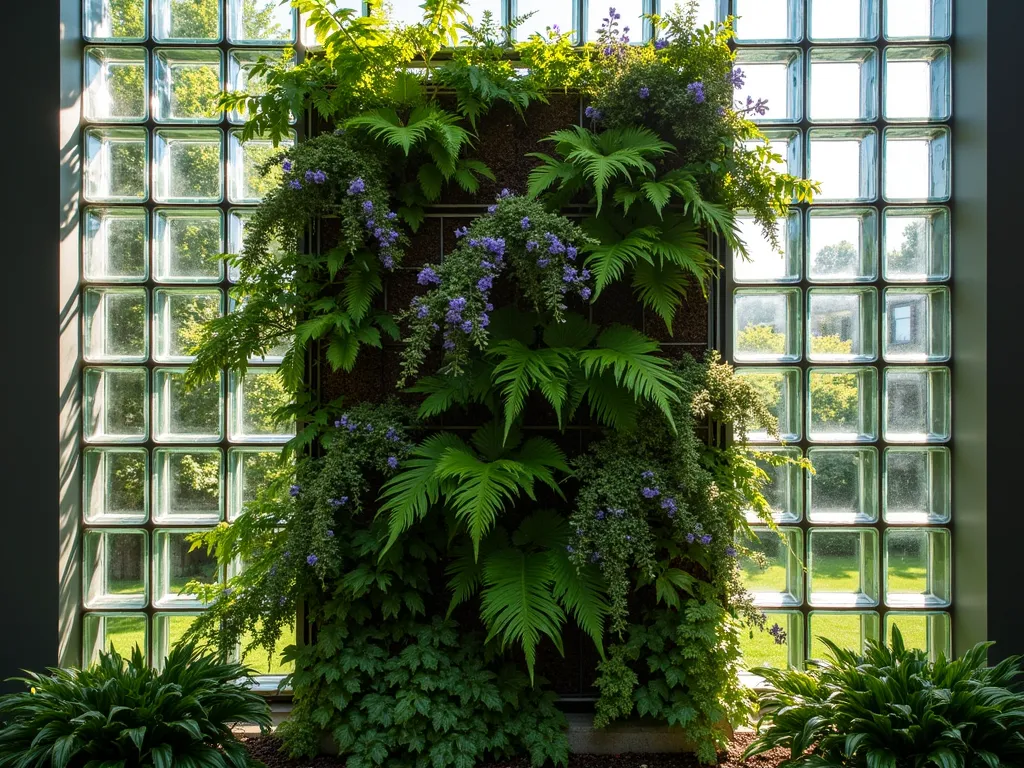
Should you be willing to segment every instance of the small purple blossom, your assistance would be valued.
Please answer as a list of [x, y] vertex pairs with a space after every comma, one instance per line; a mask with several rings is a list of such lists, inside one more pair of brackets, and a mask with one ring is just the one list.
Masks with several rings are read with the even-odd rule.
[[455, 343], [450, 339], [446, 339], [442, 344], [442, 348], [446, 351], [451, 351], [455, 349]]
[[621, 508], [611, 509], [611, 513], [618, 518], [622, 518], [625, 514], [625, 510]]
[[[596, 121], [600, 121], [602, 119], [603, 115], [601, 111], [595, 107], [589, 105], [585, 110], [585, 117], [592, 120]], [[607, 51], [610, 52], [610, 47]]]
[[299, 495], [301, 491], [301, 487], [294, 484], [290, 486], [289, 491], [290, 496], [295, 497]]
[[703, 104], [706, 99], [703, 82], [698, 81], [688, 84], [686, 91], [694, 98], [695, 103], [699, 104]]
[[290, 551], [285, 551], [283, 555], [284, 558], [286, 559], [290, 559], [291, 555]]
[[638, 95], [640, 99], [645, 100], [649, 98], [650, 94], [649, 87], [643, 86], [638, 90]]
[[300, 190], [302, 187], [302, 183], [297, 180], [293, 179], [288, 182], [288, 186], [293, 190]]
[[524, 231], [530, 227], [530, 221], [529, 217], [523, 217], [520, 222], [521, 227]]
[[392, 442], [399, 442], [401, 438], [400, 437], [397, 431], [394, 427], [389, 427], [387, 430], [385, 435], [386, 439]]
[[350, 184], [347, 190], [349, 196], [363, 193], [365, 190], [365, 183], [362, 178], [355, 178]]
[[498, 198], [500, 200], [512, 196], [512, 192], [507, 188], [503, 188], [499, 193]]
[[687, 542], [691, 544], [694, 543], [695, 539], [696, 539], [695, 534], [691, 533], [687, 533], [685, 537]]
[[737, 550], [732, 546], [727, 546], [725, 549], [725, 554], [729, 557], [734, 559], [737, 555]]
[[468, 227], [463, 226], [458, 228], [454, 232], [456, 238], [461, 238], [467, 235], [469, 231]]
[[330, 499], [329, 502], [333, 507], [337, 508], [345, 505], [348, 500], [348, 496], [341, 496], [343, 497]]
[[566, 246], [566, 257], [571, 261], [575, 261], [578, 254], [578, 252], [576, 248], [572, 246]]
[[333, 529], [328, 529], [326, 533], [327, 537], [330, 538], [334, 538], [334, 533]]
[[387, 465], [392, 469], [397, 469], [400, 463], [397, 457], [393, 456], [389, 456], [387, 460]]
[[745, 72], [739, 67], [733, 69], [727, 77], [727, 81], [736, 89], [743, 88], [745, 81]]
[[657, 497], [660, 493], [660, 490], [656, 487], [644, 487], [641, 492], [644, 497], [649, 499]]
[[646, 470], [641, 473], [641, 478], [647, 480], [655, 478], [654, 472], [650, 470]]
[[598, 520], [604, 520], [606, 515], [605, 511], [603, 510], [598, 510], [595, 514], [595, 518]]
[[279, 604], [280, 606], [284, 606], [286, 604], [287, 600], [286, 596], [281, 596], [279, 599]]
[[372, 200], [365, 200], [362, 205], [362, 209], [364, 213], [369, 214], [373, 212], [374, 206]]
[[665, 497], [661, 503], [661, 508], [665, 510], [669, 518], [673, 518], [677, 511], [677, 504], [674, 498], [670, 497]]
[[591, 288], [585, 286], [580, 290], [580, 294], [581, 298], [585, 301], [589, 300], [591, 298], [592, 292]]
[[702, 534], [699, 540], [702, 545], [708, 545], [712, 542], [712, 538], [713, 538], [711, 534]]
[[288, 172], [292, 170], [293, 166], [291, 161], [286, 159], [282, 163], [282, 167], [283, 171]]
[[662, 50], [669, 45], [669, 41], [665, 38], [659, 38], [654, 41], [654, 46], [655, 50]]
[[527, 252], [535, 251], [539, 244], [534, 240], [528, 240], [525, 246]]
[[347, 426], [349, 419], [347, 414], [343, 414], [335, 423], [335, 427], [342, 427]]
[[480, 278], [477, 282], [477, 289], [482, 292], [490, 291], [493, 286], [493, 277], [489, 275]]
[[308, 565], [313, 566], [318, 562], [318, 558], [315, 554], [311, 554], [307, 557], [306, 561]]
[[774, 638], [775, 644], [782, 645], [786, 644], [787, 634], [783, 628], [776, 622], [767, 632]]
[[463, 332], [467, 334], [471, 333], [473, 329], [473, 325], [472, 321], [467, 319], [461, 323], [459, 327]]
[[495, 204], [491, 204], [493, 205], [488, 206], [487, 210], [488, 214], [492, 214], [496, 213], [497, 209], [498, 206]]
[[417, 283], [420, 285], [439, 284], [441, 282], [440, 278], [430, 266], [426, 266], [420, 271], [417, 277]]
[[481, 314], [478, 320], [478, 322], [481, 328], [485, 328], [489, 326], [490, 320], [489, 316], [486, 314]]
[[573, 554], [575, 552], [574, 548], [570, 545], [566, 545], [566, 550], [569, 554]]

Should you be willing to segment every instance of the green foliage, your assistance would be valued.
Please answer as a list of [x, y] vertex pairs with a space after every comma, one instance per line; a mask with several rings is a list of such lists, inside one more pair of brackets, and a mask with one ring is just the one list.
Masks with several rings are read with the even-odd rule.
[[51, 669], [49, 675], [34, 674], [20, 680], [29, 690], [0, 697], [0, 766], [51, 766], [55, 768], [77, 768], [81, 766], [103, 766], [171, 768], [178, 767], [242, 768], [257, 765], [231, 731], [234, 724], [252, 724], [266, 730], [271, 725], [269, 709], [261, 697], [249, 691], [244, 680], [249, 672], [240, 665], [220, 662], [215, 656], [198, 653], [193, 642], [173, 648], [159, 672], [149, 666], [137, 646], [128, 661], [115, 652], [101, 653], [98, 663], [88, 669]]
[[[736, 677], [740, 657], [739, 628], [744, 622], [762, 628], [763, 619], [739, 584], [734, 542], [747, 531], [746, 512], [752, 509], [769, 525], [771, 512], [763, 491], [768, 478], [745, 445], [744, 423], [775, 432], [775, 422], [754, 389], [710, 352], [705, 364], [686, 359], [678, 368], [681, 396], [671, 405], [675, 430], [664, 413], [650, 406], [642, 410], [635, 430], [613, 432], [572, 463], [580, 487], [569, 526], [577, 532], [570, 545], [575, 565], [597, 564], [608, 587], [610, 628], [619, 638], [599, 668], [598, 725], [636, 712], [686, 727], [698, 744], [701, 759], [711, 762], [725, 738], [720, 726], [724, 720], [738, 725], [750, 711]], [[705, 444], [697, 435], [696, 425], [710, 421], [713, 426], [738, 425], [732, 445]]]
[[826, 638], [821, 638], [831, 651], [827, 660], [809, 662], [808, 671], [759, 669], [770, 688], [760, 696], [761, 720], [758, 737], [746, 751], [752, 756], [781, 746], [791, 753], [782, 766], [935, 766], [941, 768], [973, 768], [1018, 765], [1024, 761], [1024, 695], [1019, 693], [1020, 657], [1010, 657], [994, 667], [985, 666], [989, 643], [976, 646], [959, 659], [948, 660], [942, 654], [932, 663], [925, 651], [906, 648], [898, 628], [894, 627], [891, 648], [872, 640], [863, 654], [841, 649]]

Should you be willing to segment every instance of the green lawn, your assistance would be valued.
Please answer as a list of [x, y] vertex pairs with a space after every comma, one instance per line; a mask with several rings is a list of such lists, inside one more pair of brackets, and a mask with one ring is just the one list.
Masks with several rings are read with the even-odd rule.
[[[855, 613], [817, 612], [811, 618], [810, 657], [822, 657], [827, 650], [817, 637], [824, 636], [843, 647], [860, 648], [862, 635], [861, 616]], [[815, 558], [814, 588], [816, 592], [855, 593], [860, 590], [860, 575], [855, 557], [822, 557]], [[788, 647], [776, 644], [774, 638], [767, 633], [754, 630], [753, 637], [743, 637], [744, 665], [747, 669], [759, 666], [783, 667], [788, 661]], [[784, 556], [771, 560], [767, 568], [762, 570], [749, 560], [742, 564], [743, 583], [753, 592], [787, 592], [787, 574]], [[915, 564], [899, 563], [889, 569], [889, 591], [912, 594], [924, 593], [926, 589], [926, 568]], [[927, 621], [922, 617], [899, 616], [896, 622], [903, 633], [905, 642], [912, 647], [927, 648]], [[767, 611], [769, 627], [777, 622], [793, 635], [787, 613]]]

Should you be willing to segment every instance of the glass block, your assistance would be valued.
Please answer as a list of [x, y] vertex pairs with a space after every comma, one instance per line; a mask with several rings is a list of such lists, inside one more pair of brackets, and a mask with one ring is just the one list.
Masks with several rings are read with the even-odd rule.
[[108, 288], [90, 287], [83, 290], [82, 295], [84, 321], [83, 358], [90, 362], [144, 362], [148, 355], [148, 296], [145, 288]]
[[803, 616], [800, 611], [765, 611], [766, 621], [764, 630], [753, 628], [742, 634], [740, 641], [742, 652], [742, 667], [746, 670], [752, 670], [759, 667], [766, 667], [778, 669], [791, 668], [801, 668], [804, 660]]
[[809, 577], [809, 603], [814, 606], [837, 607], [870, 607], [878, 604], [878, 532], [871, 528], [827, 529], [814, 528], [809, 531], [808, 559]]
[[219, 203], [223, 197], [223, 145], [221, 130], [215, 129], [158, 129], [155, 133], [154, 166], [154, 197], [158, 202], [171, 203]]
[[292, 45], [296, 39], [297, 25], [296, 11], [287, 3], [282, 3], [278, 0], [226, 0], [227, 22], [227, 35], [230, 43], [245, 45]]
[[883, 276], [889, 282], [938, 282], [948, 280], [950, 275], [950, 235], [949, 212], [947, 208], [887, 208], [884, 213], [883, 242]]
[[283, 173], [279, 163], [274, 163], [264, 170], [268, 162], [294, 146], [294, 139], [282, 140], [276, 148], [270, 139], [255, 138], [242, 142], [242, 130], [233, 130], [229, 135], [228, 174], [228, 200], [234, 203], [259, 203], [266, 194], [281, 184]]
[[216, 43], [222, 39], [222, 20], [219, 0], [151, 0], [153, 17], [153, 37], [157, 42]]
[[[759, 468], [767, 474], [769, 479], [763, 489], [763, 494], [771, 509], [772, 519], [775, 523], [794, 523], [802, 520], [803, 502], [803, 489], [802, 468], [792, 464], [772, 464], [767, 457], [784, 458], [797, 461], [801, 456], [800, 448], [764, 448], [757, 450], [760, 455], [755, 460]], [[753, 509], [747, 509], [746, 518], [749, 523], [764, 522]]]
[[872, 447], [851, 448], [809, 448], [808, 457], [816, 472], [807, 474], [807, 513], [809, 521], [816, 524], [858, 524], [874, 522], [878, 519], [878, 496], [877, 492], [878, 462], [877, 450]]
[[146, 39], [148, 26], [147, 9], [148, 3], [144, 0], [84, 0], [82, 23], [83, 27], [83, 36], [86, 40], [94, 42], [140, 42]]
[[[802, 403], [800, 368], [739, 368], [736, 374], [757, 391], [778, 421], [779, 427], [779, 439], [789, 443], [800, 439]], [[774, 442], [778, 440], [762, 430], [752, 430], [747, 433], [748, 440], [755, 442]]]
[[832, 654], [819, 638], [825, 637], [841, 647], [861, 654], [866, 649], [868, 640], [879, 640], [879, 617], [876, 612], [844, 611], [811, 611], [808, 618], [810, 645], [808, 657], [814, 659], [823, 659]]
[[750, 215], [737, 215], [737, 222], [741, 238], [747, 246], [748, 258], [744, 258], [734, 249], [733, 268], [733, 280], [738, 283], [786, 283], [799, 281], [801, 256], [800, 215], [795, 211], [777, 221], [779, 243], [782, 249], [781, 254], [764, 235], [761, 225]]
[[949, 199], [951, 186], [950, 171], [950, 134], [947, 128], [886, 128], [884, 135], [883, 159], [885, 200], [892, 202], [942, 202]]
[[951, 597], [951, 552], [949, 531], [941, 528], [893, 528], [885, 531], [885, 559], [884, 564], [886, 604], [893, 607], [914, 608], [937, 608], [949, 606]]
[[821, 193], [815, 196], [815, 202], [871, 202], [877, 198], [877, 180], [875, 171], [877, 154], [877, 134], [873, 128], [815, 128], [808, 131], [809, 157], [808, 177], [821, 183]]
[[879, 4], [882, 0], [809, 0], [808, 13], [808, 37], [813, 42], [838, 42], [871, 41], [877, 39], [879, 32]]
[[87, 448], [83, 453], [83, 514], [85, 522], [90, 524], [111, 525], [137, 524], [146, 522], [148, 518], [149, 496], [149, 471], [148, 452], [143, 448]]
[[264, 648], [257, 648], [245, 654], [244, 649], [250, 644], [261, 627], [261, 622], [257, 622], [256, 626], [243, 634], [231, 658], [252, 669], [254, 681], [253, 687], [255, 690], [276, 693], [279, 689], [280, 678], [295, 671], [295, 662], [283, 659], [284, 648], [295, 643], [298, 633], [297, 627], [290, 632], [284, 633], [272, 656]]
[[85, 439], [90, 442], [137, 443], [146, 441], [148, 433], [148, 372], [145, 368], [117, 367], [85, 368], [83, 375], [83, 422]]
[[154, 316], [154, 358], [160, 362], [189, 362], [194, 359], [195, 350], [202, 337], [203, 326], [223, 313], [223, 297], [218, 289], [199, 290], [182, 288], [178, 289], [159, 289], [154, 292], [155, 311]]
[[222, 518], [224, 495], [224, 470], [222, 453], [218, 448], [200, 449], [157, 449], [154, 453], [155, 476], [154, 481], [154, 521], [160, 523], [191, 524], [217, 524]]
[[644, 0], [627, 0], [612, 3], [605, 1], [595, 0], [587, 3], [586, 28], [586, 40], [592, 42], [598, 41], [600, 28], [605, 25], [609, 16], [610, 6], [614, 5], [615, 11], [619, 14], [618, 27], [620, 35], [624, 34], [630, 41], [638, 43], [643, 41], [647, 25], [642, 17], [646, 10]]
[[89, 207], [83, 211], [83, 271], [85, 280], [95, 282], [143, 282], [148, 276], [148, 216], [144, 208], [103, 208]]
[[84, 161], [83, 176], [84, 196], [86, 200], [98, 202], [138, 202], [147, 200], [149, 179], [147, 156], [148, 137], [145, 128], [109, 128], [92, 127], [84, 131]]
[[293, 419], [280, 420], [275, 414], [278, 409], [291, 403], [293, 398], [286, 388], [276, 368], [249, 368], [244, 377], [232, 372], [230, 378], [231, 383], [229, 395], [229, 439], [234, 442], [284, 442], [295, 436], [295, 424]]
[[515, 38], [519, 41], [524, 41], [534, 34], [539, 34], [546, 40], [551, 33], [567, 33], [574, 31], [573, 39], [578, 42], [581, 36], [578, 34], [576, 18], [576, 3], [572, 0], [555, 0], [555, 2], [546, 2], [542, 0], [516, 0], [513, 4], [513, 16], [531, 16], [515, 30]]
[[949, 614], [944, 612], [905, 612], [893, 611], [886, 613], [884, 621], [886, 642], [891, 645], [893, 636], [893, 627], [899, 627], [905, 647], [927, 651], [929, 658], [935, 662], [941, 655], [948, 659], [952, 656], [950, 620]]
[[759, 100], [767, 100], [767, 112], [763, 116], [753, 112], [747, 115], [758, 124], [771, 123], [798, 122], [803, 115], [802, 52], [798, 49], [758, 49], [742, 48], [737, 51], [735, 65], [744, 71], [744, 87], [736, 89], [735, 96], [740, 109], [746, 109], [749, 100], [753, 103]]
[[890, 447], [885, 450], [883, 464], [883, 511], [885, 522], [892, 524], [944, 524], [950, 521], [951, 491], [951, 463], [948, 449], [940, 447], [905, 448]]
[[739, 362], [788, 362], [797, 361], [801, 359], [800, 303], [801, 293], [798, 288], [786, 289], [737, 289], [734, 294], [734, 359]]
[[222, 383], [220, 379], [190, 388], [185, 385], [185, 368], [162, 368], [154, 371], [154, 439], [158, 442], [218, 442], [222, 439], [223, 403]]
[[[229, 212], [228, 237], [228, 253], [234, 256], [241, 254], [244, 248], [245, 228], [255, 212], [252, 208], [246, 209], [233, 209]], [[268, 246], [268, 253], [273, 256], [279, 256], [285, 252], [279, 240], [275, 237]], [[237, 282], [240, 278], [238, 267], [228, 264], [227, 271], [228, 279], [232, 282]], [[297, 243], [292, 246], [297, 247]]]
[[166, 283], [205, 283], [218, 282], [223, 279], [224, 261], [218, 257], [225, 251], [224, 222], [222, 213], [216, 209], [172, 208], [164, 208], [154, 211], [154, 237], [153, 252], [155, 281]]
[[811, 208], [808, 213], [808, 274], [810, 281], [818, 283], [849, 282], [871, 282], [876, 279], [878, 271], [877, 237], [878, 233], [877, 212], [870, 208]]
[[223, 112], [218, 106], [219, 96], [223, 89], [223, 66], [221, 52], [215, 49], [193, 49], [171, 48], [154, 50], [154, 91], [155, 119], [159, 122], [204, 123], [215, 123], [220, 121]]
[[148, 598], [148, 553], [146, 532], [141, 530], [103, 529], [91, 529], [83, 533], [83, 596], [85, 608], [137, 608], [146, 606]]
[[951, 117], [951, 55], [948, 46], [932, 46], [928, 47], [887, 47], [884, 52], [885, 82], [884, 115], [886, 120], [892, 122], [943, 122]]
[[908, 289], [902, 288], [889, 288], [884, 291], [884, 308], [883, 345], [884, 359], [889, 362], [904, 362], [925, 363], [942, 362], [950, 359], [951, 331], [949, 289], [942, 287]]
[[877, 437], [877, 369], [862, 367], [841, 368], [811, 368], [808, 372], [809, 397], [808, 402], [808, 425], [809, 439], [813, 442], [873, 442]]
[[[254, 66], [263, 58], [271, 62], [280, 60], [284, 53], [279, 49], [234, 49], [228, 52], [228, 90], [234, 92], [243, 92], [253, 95], [261, 95], [266, 92], [266, 85], [262, 77], [254, 77], [251, 73]], [[238, 124], [246, 122], [247, 116], [236, 110], [231, 110], [228, 114], [229, 122]], [[291, 63], [294, 63], [294, 56], [290, 56]]]
[[887, 40], [945, 40], [951, 36], [951, 0], [885, 0], [884, 33]]
[[83, 102], [83, 116], [85, 120], [100, 122], [142, 122], [148, 116], [146, 85], [148, 81], [146, 52], [145, 48], [123, 47], [90, 47], [85, 50]]
[[734, 0], [733, 13], [737, 18], [735, 23], [736, 39], [740, 44], [763, 43], [795, 43], [801, 41], [803, 34], [803, 0]]
[[153, 533], [155, 566], [154, 571], [154, 606], [159, 607], [202, 607], [203, 603], [194, 595], [185, 591], [188, 584], [193, 581], [204, 584], [214, 584], [222, 581], [222, 573], [215, 556], [209, 554], [204, 545], [193, 549], [188, 537], [202, 530], [158, 529]]
[[101, 651], [109, 652], [112, 648], [125, 659], [131, 658], [134, 647], [140, 648], [144, 658], [148, 658], [148, 617], [142, 613], [87, 613], [83, 618], [82, 632], [83, 654], [83, 665], [87, 667], [97, 662]]
[[871, 362], [877, 358], [877, 290], [872, 287], [858, 288], [816, 288], [808, 290], [807, 351], [808, 360], [815, 362]]
[[281, 464], [281, 450], [274, 448], [263, 448], [240, 447], [228, 449], [228, 483], [227, 516], [229, 522], [235, 521], [242, 515], [246, 504], [254, 500], [259, 493], [266, 490], [272, 483], [284, 476], [292, 474], [292, 466]]
[[810, 89], [808, 115], [811, 121], [819, 123], [838, 122], [872, 122], [878, 118], [878, 73], [877, 52], [875, 48], [812, 48], [809, 54], [809, 67], [808, 74]]
[[762, 130], [764, 140], [760, 139], [744, 141], [744, 148], [754, 152], [758, 147], [767, 146], [773, 155], [777, 155], [778, 159], [769, 160], [768, 165], [777, 173], [794, 175], [799, 177], [803, 175], [803, 162], [802, 135], [799, 130], [780, 128]]
[[886, 441], [898, 443], [928, 443], [945, 442], [950, 439], [950, 373], [948, 368], [940, 367], [923, 368], [888, 368], [884, 371], [883, 390], [883, 436]]
[[753, 597], [755, 605], [771, 607], [801, 606], [803, 597], [803, 570], [801, 560], [803, 549], [803, 534], [799, 528], [779, 528], [777, 532], [767, 528], [753, 528], [753, 540], [740, 542], [749, 552], [740, 558], [741, 579], [744, 587]]
[[193, 623], [201, 614], [194, 612], [174, 612], [172, 613], [155, 613], [153, 620], [153, 666], [158, 670], [162, 669], [170, 651], [184, 636]]

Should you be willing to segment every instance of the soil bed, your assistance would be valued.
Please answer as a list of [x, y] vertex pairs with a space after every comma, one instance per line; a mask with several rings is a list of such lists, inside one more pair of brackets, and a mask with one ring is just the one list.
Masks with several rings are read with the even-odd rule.
[[[701, 765], [693, 754], [625, 754], [617, 755], [570, 755], [569, 768], [696, 768]], [[242, 740], [253, 757], [262, 761], [270, 768], [337, 768], [345, 765], [344, 761], [334, 757], [323, 756], [310, 760], [290, 760], [279, 753], [279, 742], [272, 737], [248, 737]], [[745, 766], [753, 768], [776, 768], [789, 754], [784, 750], [775, 750], [747, 761], [741, 760], [740, 756], [753, 738], [752, 734], [741, 733], [736, 735], [727, 753], [720, 754], [718, 765], [722, 768]], [[477, 768], [531, 768], [528, 759], [517, 759], [482, 765]]]

